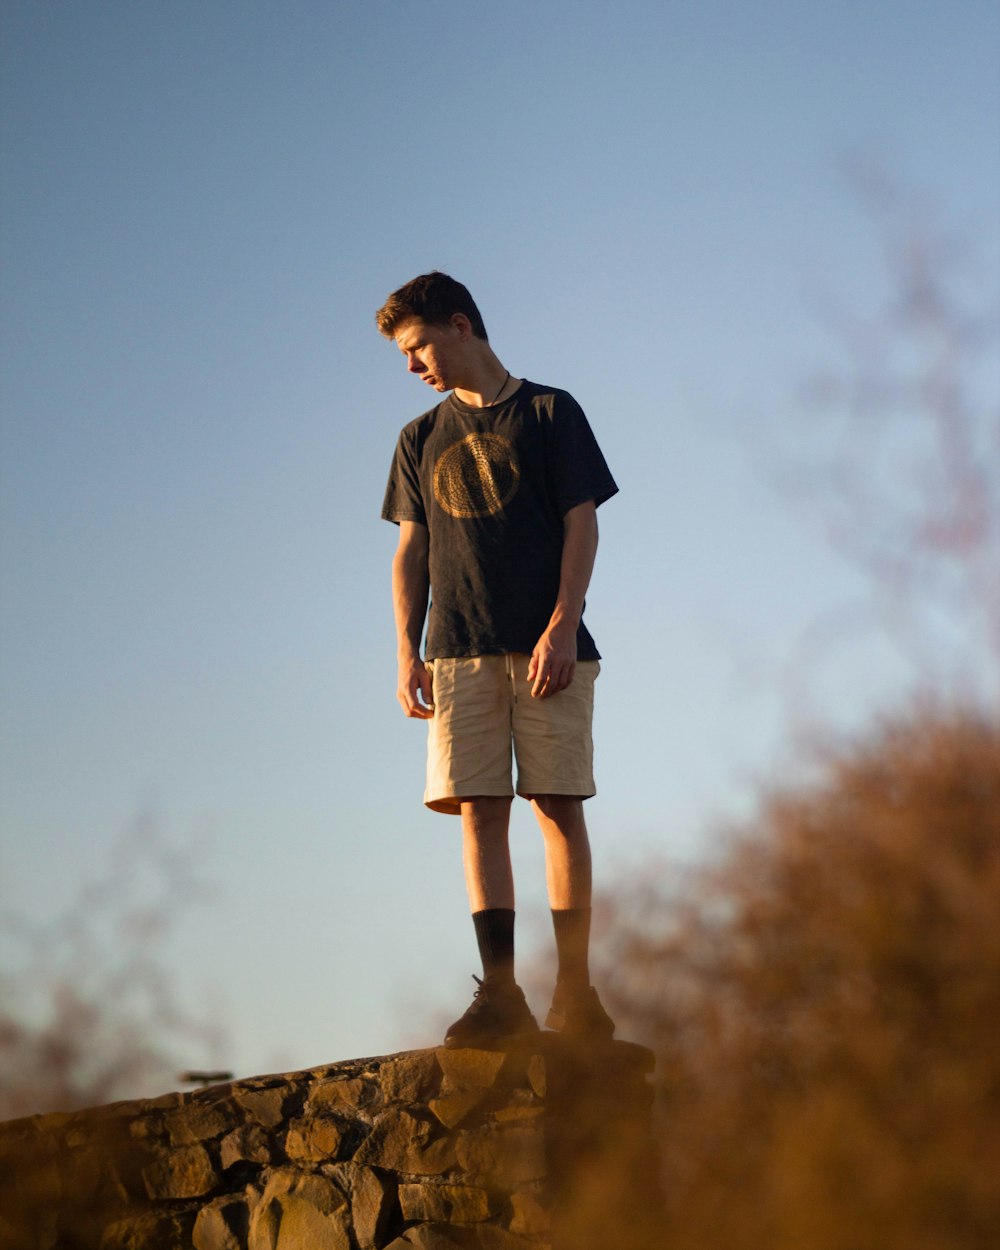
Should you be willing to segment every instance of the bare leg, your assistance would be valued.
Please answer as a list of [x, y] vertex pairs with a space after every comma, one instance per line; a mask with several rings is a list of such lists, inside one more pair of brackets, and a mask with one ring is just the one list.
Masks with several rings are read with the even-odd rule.
[[591, 904], [592, 874], [590, 845], [583, 813], [583, 801], [575, 796], [533, 796], [531, 803], [544, 838], [546, 862], [546, 876], [550, 907], [554, 910], [589, 908]]
[[589, 946], [591, 911], [592, 873], [589, 840], [584, 819], [582, 798], [551, 796], [535, 796], [531, 801], [545, 841], [547, 883], [554, 926], [559, 967], [552, 1006], [546, 1019], [547, 1026], [568, 1035], [607, 1040], [613, 1036], [614, 1025], [589, 982]]
[[514, 909], [514, 885], [509, 849], [508, 835], [511, 799], [491, 796], [463, 800], [461, 806], [463, 845], [463, 861], [470, 908], [473, 913], [489, 909]]
[[485, 975], [469, 1009], [445, 1032], [446, 1047], [492, 1047], [500, 1040], [538, 1032], [538, 1027], [523, 994], [514, 979], [514, 884], [509, 852], [508, 833], [511, 799], [496, 797], [476, 797], [462, 801], [463, 860], [469, 899]]

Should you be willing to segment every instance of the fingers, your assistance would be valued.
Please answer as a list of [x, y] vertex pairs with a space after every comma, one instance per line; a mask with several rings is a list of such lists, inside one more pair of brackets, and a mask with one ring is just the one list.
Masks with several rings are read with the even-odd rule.
[[530, 657], [527, 675], [528, 680], [532, 682], [531, 698], [545, 698], [554, 695], [565, 689], [572, 683], [575, 673], [577, 650], [576, 635], [565, 628], [550, 625], [536, 645]]
[[410, 718], [425, 719], [430, 719], [434, 713], [433, 705], [424, 704], [413, 697], [407, 692], [400, 692], [397, 697], [400, 704], [406, 716]]
[[[543, 660], [538, 663], [531, 693], [532, 698], [547, 698], [565, 689], [571, 684], [575, 674], [576, 661], [547, 662]], [[529, 664], [528, 679], [532, 677], [531, 668]]]
[[558, 693], [568, 687], [572, 682], [575, 672], [575, 661], [569, 661], [563, 665], [555, 676], [551, 679], [545, 693], [545, 697]]
[[401, 681], [397, 691], [397, 698], [406, 716], [410, 718], [429, 719], [434, 715], [432, 676], [425, 668], [418, 670], [410, 670]]
[[434, 712], [433, 688], [431, 674], [425, 669], [420, 675], [418, 680], [419, 702], [417, 702], [418, 714], [421, 718], [430, 718]]
[[[548, 683], [549, 677], [548, 671], [544, 665], [537, 664], [535, 670], [533, 683], [530, 694], [532, 698], [536, 698], [541, 697]], [[528, 679], [532, 681], [532, 674], [529, 666]]]
[[552, 662], [550, 657], [536, 651], [532, 654], [528, 668], [527, 679], [533, 682], [531, 692], [531, 698], [544, 697], [552, 676]]

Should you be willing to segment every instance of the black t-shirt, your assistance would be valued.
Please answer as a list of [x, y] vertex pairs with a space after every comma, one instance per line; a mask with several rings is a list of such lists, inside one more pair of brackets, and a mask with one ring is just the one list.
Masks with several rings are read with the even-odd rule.
[[[401, 430], [381, 515], [388, 521], [416, 521], [428, 527], [431, 597], [425, 659], [532, 651], [548, 624], [558, 593], [565, 512], [592, 498], [599, 505], [618, 491], [582, 409], [568, 393], [524, 381], [509, 399], [487, 408], [470, 407], [451, 395]], [[582, 621], [578, 633], [578, 659], [600, 658], [592, 638]]]

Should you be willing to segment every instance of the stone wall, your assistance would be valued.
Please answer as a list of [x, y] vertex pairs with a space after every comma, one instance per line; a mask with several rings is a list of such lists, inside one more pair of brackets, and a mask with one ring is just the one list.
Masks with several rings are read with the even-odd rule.
[[435, 1049], [355, 1061], [67, 1114], [37, 1116], [0, 1125], [0, 1250], [487, 1250], [583, 1250], [591, 1245], [618, 1250], [655, 1246], [656, 1162], [650, 1123], [652, 1055], [643, 1048], [616, 1042], [585, 1051], [545, 1034], [524, 1049], [501, 1052]]

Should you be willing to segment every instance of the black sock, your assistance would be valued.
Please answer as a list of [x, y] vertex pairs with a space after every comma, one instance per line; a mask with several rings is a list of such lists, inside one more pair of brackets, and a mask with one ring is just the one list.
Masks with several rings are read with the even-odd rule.
[[591, 908], [552, 909], [552, 914], [558, 959], [557, 979], [559, 983], [586, 986], [590, 984], [588, 959], [591, 917]]
[[476, 912], [472, 915], [485, 978], [514, 980], [514, 927], [515, 913], [513, 909], [494, 908]]

